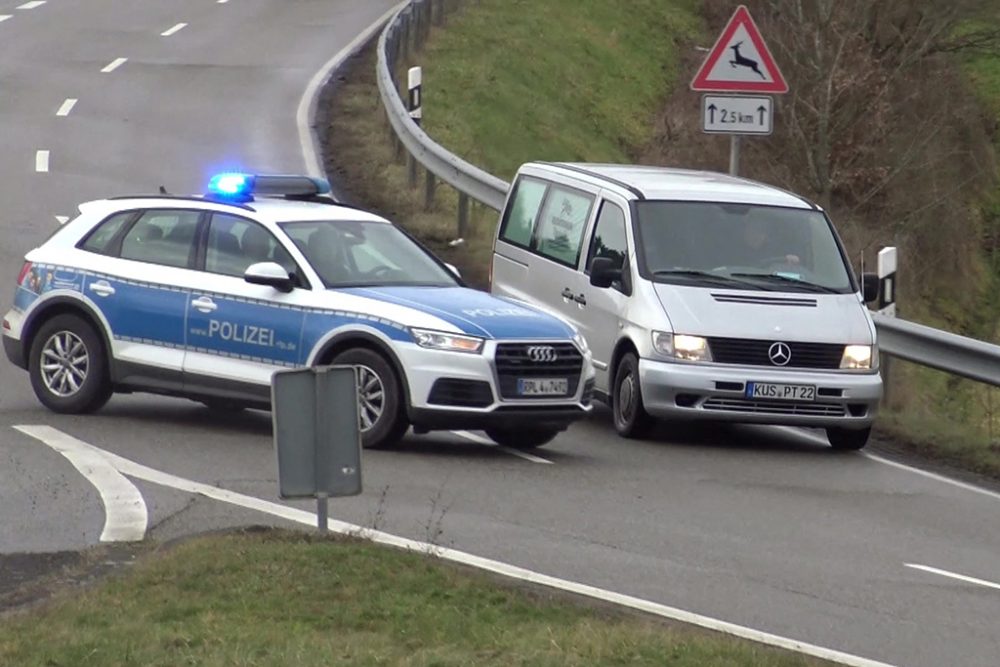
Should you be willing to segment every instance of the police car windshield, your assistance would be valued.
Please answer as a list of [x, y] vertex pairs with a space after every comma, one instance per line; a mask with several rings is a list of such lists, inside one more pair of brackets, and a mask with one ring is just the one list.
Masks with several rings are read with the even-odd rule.
[[794, 291], [824, 293], [850, 293], [856, 290], [831, 224], [821, 211], [794, 208], [709, 202], [643, 201], [636, 203], [638, 236], [646, 271], [657, 281], [688, 285], [716, 285], [724, 279], [732, 289], [756, 289], [768, 291]]
[[371, 286], [454, 286], [458, 284], [453, 275], [411, 239], [391, 224], [367, 221], [303, 221], [284, 223], [280, 225], [285, 232], [300, 249], [328, 288]]

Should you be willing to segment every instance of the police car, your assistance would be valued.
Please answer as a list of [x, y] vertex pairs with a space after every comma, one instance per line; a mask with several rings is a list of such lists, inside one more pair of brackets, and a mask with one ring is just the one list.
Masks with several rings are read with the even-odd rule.
[[594, 372], [586, 342], [569, 324], [528, 305], [464, 287], [458, 275], [398, 227], [373, 214], [333, 202], [326, 181], [309, 177], [223, 174], [213, 178], [205, 195], [192, 197], [167, 195], [119, 197], [83, 203], [79, 215], [24, 258], [13, 306], [3, 319], [3, 344], [9, 360], [28, 371], [35, 394], [44, 406], [61, 413], [87, 413], [101, 408], [114, 392], [147, 392], [192, 398], [214, 409], [269, 408], [271, 375], [277, 369], [327, 364], [350, 365], [356, 369], [362, 441], [367, 448], [392, 444], [411, 426], [418, 432], [440, 429], [482, 429], [498, 443], [522, 448], [540, 446], [589, 412]]

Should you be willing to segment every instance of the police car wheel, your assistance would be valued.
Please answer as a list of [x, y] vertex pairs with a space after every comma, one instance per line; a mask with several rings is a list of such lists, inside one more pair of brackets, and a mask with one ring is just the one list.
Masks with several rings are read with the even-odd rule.
[[871, 427], [863, 429], [855, 430], [839, 428], [830, 428], [826, 429], [828, 439], [833, 449], [845, 451], [855, 451], [864, 448], [868, 441], [871, 433]]
[[63, 314], [52, 318], [43, 324], [33, 339], [30, 352], [29, 371], [32, 388], [41, 403], [55, 412], [75, 414], [93, 412], [105, 404], [112, 393], [106, 354], [101, 340], [90, 324], [77, 315]]
[[638, 368], [638, 359], [633, 353], [627, 353], [618, 364], [615, 374], [614, 384], [612, 390], [612, 409], [616, 431], [622, 436], [628, 438], [641, 438], [647, 436], [653, 425], [653, 419], [645, 410], [642, 399]]
[[341, 353], [332, 360], [332, 365], [350, 365], [355, 366], [358, 390], [359, 423], [361, 430], [362, 446], [369, 449], [389, 447], [402, 438], [409, 425], [406, 419], [400, 380], [391, 365], [378, 352], [365, 348], [354, 348]]
[[540, 428], [536, 429], [486, 429], [486, 434], [499, 445], [517, 449], [534, 449], [545, 445], [554, 440], [563, 429], [549, 429]]

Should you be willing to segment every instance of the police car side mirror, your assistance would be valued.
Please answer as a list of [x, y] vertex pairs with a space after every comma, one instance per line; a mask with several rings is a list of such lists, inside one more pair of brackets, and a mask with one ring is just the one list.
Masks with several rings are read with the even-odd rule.
[[862, 294], [865, 303], [870, 303], [878, 299], [880, 288], [880, 281], [877, 274], [873, 273], [864, 273], [862, 276]]
[[267, 285], [283, 292], [290, 292], [294, 285], [294, 281], [285, 269], [275, 262], [261, 262], [250, 265], [245, 271], [244, 276], [245, 281], [252, 284]]

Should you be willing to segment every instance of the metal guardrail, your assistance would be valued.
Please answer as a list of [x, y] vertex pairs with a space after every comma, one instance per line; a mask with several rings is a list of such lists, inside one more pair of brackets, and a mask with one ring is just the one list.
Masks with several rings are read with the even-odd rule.
[[[377, 79], [382, 102], [396, 136], [408, 152], [430, 172], [449, 184], [459, 192], [498, 211], [502, 209], [509, 186], [506, 182], [463, 160], [433, 141], [410, 117], [402, 101], [393, 73], [397, 65], [401, 47], [408, 47], [411, 33], [419, 34], [421, 25], [429, 25], [435, 6], [434, 0], [414, 0], [390, 20], [380, 37], [378, 47]], [[892, 356], [970, 379], [1000, 386], [1000, 346], [904, 320], [874, 313], [873, 317], [878, 333], [880, 350]]]

